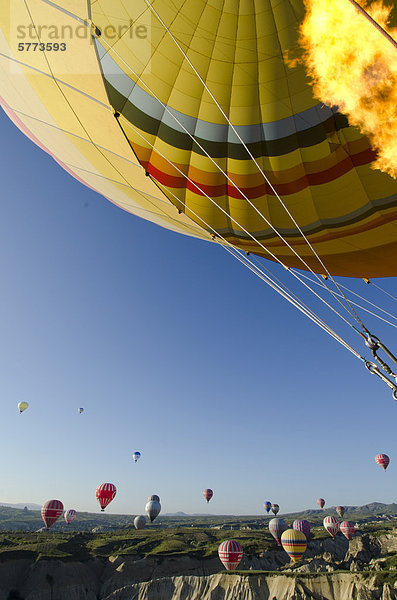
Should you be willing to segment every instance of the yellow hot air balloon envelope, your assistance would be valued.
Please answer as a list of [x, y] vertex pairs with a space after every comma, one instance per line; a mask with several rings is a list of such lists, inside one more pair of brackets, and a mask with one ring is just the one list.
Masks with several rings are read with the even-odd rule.
[[30, 405], [26, 402], [19, 402], [17, 406], [18, 406], [19, 413], [21, 413], [25, 411], [28, 407]]
[[292, 562], [295, 563], [299, 561], [302, 557], [307, 547], [307, 540], [305, 535], [300, 531], [293, 529], [286, 529], [281, 536], [281, 543], [284, 549], [290, 557]]
[[[302, 237], [303, 232], [331, 274], [361, 277], [397, 275], [397, 181], [370, 167], [375, 155], [366, 137], [348, 125], [347, 118], [316, 100], [303, 66], [290, 60], [298, 50], [298, 31], [305, 14], [304, 0], [247, 2], [216, 0], [133, 0], [60, 0], [51, 3], [40, 0], [3, 0], [0, 7], [0, 102], [15, 124], [69, 173], [123, 209], [172, 230], [207, 240], [226, 240], [244, 250], [282, 261], [283, 265], [325, 271]], [[304, 266], [293, 250], [305, 260]]]

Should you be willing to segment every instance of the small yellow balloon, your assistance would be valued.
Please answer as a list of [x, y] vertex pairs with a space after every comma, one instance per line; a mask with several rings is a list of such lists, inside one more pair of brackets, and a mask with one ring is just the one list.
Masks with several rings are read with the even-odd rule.
[[28, 404], [27, 402], [19, 402], [18, 405], [19, 412], [21, 413], [27, 409], [29, 405]]

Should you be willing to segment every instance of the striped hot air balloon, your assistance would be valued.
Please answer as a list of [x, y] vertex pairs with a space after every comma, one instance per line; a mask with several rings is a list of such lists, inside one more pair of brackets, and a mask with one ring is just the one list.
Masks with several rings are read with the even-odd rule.
[[345, 537], [350, 541], [352, 538], [355, 532], [355, 528], [353, 523], [349, 521], [343, 521], [340, 525], [340, 530]]
[[331, 535], [334, 539], [339, 530], [339, 523], [336, 517], [332, 516], [328, 516], [324, 518], [323, 523], [324, 527], [330, 535]]
[[64, 517], [67, 524], [68, 526], [73, 521], [76, 515], [76, 510], [72, 509], [69, 509], [69, 510], [65, 512]]
[[41, 509], [41, 515], [45, 525], [48, 530], [63, 513], [64, 509], [63, 503], [58, 500], [54, 499], [48, 501], [44, 503]]
[[135, 529], [139, 530], [144, 528], [146, 524], [146, 520], [145, 516], [141, 515], [134, 517], [134, 525]]
[[274, 518], [269, 521], [269, 530], [271, 534], [276, 541], [280, 545], [281, 536], [284, 531], [287, 530], [288, 527], [284, 519], [280, 518]]
[[272, 505], [271, 502], [267, 501], [263, 505], [265, 509], [268, 514], [270, 510]]
[[336, 511], [339, 517], [342, 518], [343, 518], [343, 516], [345, 512], [345, 508], [342, 506], [338, 506], [337, 508], [336, 506]]
[[282, 533], [281, 538], [281, 543], [284, 549], [290, 557], [292, 562], [295, 563], [299, 561], [303, 555], [306, 550], [307, 546], [307, 541], [306, 537], [304, 533], [298, 530], [294, 529], [288, 529]]
[[325, 504], [325, 500], [322, 498], [318, 498], [317, 501], [317, 505], [322, 509], [323, 509]]
[[227, 570], [235, 570], [241, 561], [243, 554], [243, 549], [241, 545], [237, 541], [233, 540], [226, 540], [220, 544], [218, 550], [218, 554], [221, 561]]
[[213, 490], [208, 488], [203, 491], [203, 495], [208, 504], [209, 502], [213, 496]]
[[390, 459], [388, 455], [384, 454], [379, 454], [375, 456], [375, 461], [379, 466], [383, 468], [383, 470], [386, 470], [390, 462]]
[[310, 524], [307, 520], [303, 519], [298, 519], [294, 521], [292, 526], [294, 530], [302, 532], [305, 536], [307, 540], [308, 540], [311, 534], [311, 529]]
[[271, 507], [271, 509], [274, 515], [278, 515], [277, 514], [279, 511], [279, 505], [277, 504], [272, 504]]
[[116, 488], [114, 484], [110, 483], [102, 483], [97, 487], [96, 492], [96, 497], [101, 507], [101, 511], [104, 511], [108, 505], [114, 498], [116, 494]]

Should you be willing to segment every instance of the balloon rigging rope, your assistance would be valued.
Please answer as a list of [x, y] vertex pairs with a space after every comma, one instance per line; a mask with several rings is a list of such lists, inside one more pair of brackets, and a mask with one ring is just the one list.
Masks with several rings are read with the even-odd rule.
[[[366, 360], [358, 353], [338, 334], [297, 296], [294, 292], [290, 291], [286, 285], [279, 280], [270, 272], [270, 276], [265, 273], [263, 267], [257, 265], [252, 262], [241, 249], [235, 246], [225, 238], [220, 235], [207, 223], [197, 214], [193, 210], [189, 209], [193, 214], [207, 226], [223, 241], [217, 243], [222, 247], [237, 260], [284, 298], [322, 329], [362, 361]], [[153, 175], [152, 178], [161, 188], [162, 185]], [[171, 193], [178, 202], [183, 203], [180, 199], [171, 192]]]
[[[223, 109], [208, 86], [168, 27], [149, 0], [145, 1], [172, 39], [175, 44], [178, 48], [216, 105], [226, 121], [243, 146], [268, 185], [300, 233], [302, 237], [330, 279], [341, 294], [348, 306], [340, 302], [339, 298], [335, 298], [350, 314], [362, 327], [366, 331], [366, 327], [340, 288], [339, 285], [331, 274], [298, 224], [277, 192], [267, 176], [235, 127], [231, 122]], [[252, 207], [266, 222], [265, 217], [249, 199], [247, 200]], [[287, 246], [292, 249], [286, 240], [284, 240]], [[333, 293], [331, 290], [329, 290], [332, 295]], [[309, 269], [313, 274], [313, 270]]]
[[[397, 324], [391, 322], [380, 315], [357, 303], [352, 300], [349, 301], [355, 306], [374, 316], [393, 327], [397, 328]], [[390, 313], [384, 310], [375, 304], [356, 293], [345, 286], [343, 286], [345, 290], [358, 297], [365, 302], [371, 305], [388, 315], [392, 318], [397, 320], [397, 317]], [[322, 287], [322, 284], [312, 280], [309, 276], [303, 273], [300, 273], [300, 276], [314, 284], [318, 286]]]
[[368, 280], [368, 283], [372, 285], [388, 296], [397, 301], [397, 298], [389, 292], [377, 284], [375, 284], [372, 280]]

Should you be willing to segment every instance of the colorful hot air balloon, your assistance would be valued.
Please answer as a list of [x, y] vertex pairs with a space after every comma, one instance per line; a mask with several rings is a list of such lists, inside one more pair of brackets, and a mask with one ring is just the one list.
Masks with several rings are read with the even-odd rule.
[[292, 526], [294, 530], [302, 532], [305, 536], [308, 541], [311, 534], [311, 529], [310, 524], [307, 520], [303, 519], [298, 519], [294, 521]]
[[390, 462], [390, 459], [388, 455], [384, 454], [377, 454], [375, 458], [376, 463], [380, 466], [385, 470], [386, 470]]
[[339, 530], [339, 523], [336, 517], [332, 516], [328, 516], [324, 518], [323, 523], [324, 527], [330, 535], [331, 535], [334, 539]]
[[23, 401], [21, 402], [19, 402], [17, 406], [20, 414], [26, 410], [28, 408], [29, 404], [27, 402]]
[[270, 510], [272, 505], [271, 502], [267, 501], [264, 503], [264, 507], [267, 513], [269, 513]]
[[345, 512], [345, 508], [342, 506], [338, 506], [337, 508], [336, 506], [336, 511], [339, 517], [342, 518], [343, 518], [343, 516]]
[[[306, 12], [305, 0], [278, 0], [276, 17], [272, 0], [243, 3], [200, 0], [136, 0], [42, 2], [36, 16], [37, 0], [3, 0], [0, 21], [2, 68], [0, 80], [0, 104], [19, 129], [58, 162], [68, 173], [124, 210], [177, 232], [269, 258], [287, 267], [359, 278], [397, 276], [397, 236], [397, 181], [370, 166], [377, 156], [367, 137], [349, 123], [345, 116], [317, 99], [304, 65], [290, 58], [299, 51], [299, 31]], [[47, 61], [43, 52], [23, 51], [33, 45], [53, 47], [54, 13], [57, 31], [62, 33], [56, 44], [66, 50]], [[65, 33], [72, 31], [71, 18], [87, 35]]]
[[134, 525], [135, 529], [139, 530], [144, 528], [146, 524], [146, 520], [145, 516], [141, 515], [140, 516], [136, 516], [134, 519]]
[[343, 521], [340, 525], [340, 530], [345, 537], [350, 541], [352, 538], [355, 532], [355, 528], [353, 523], [349, 521]]
[[[36, 0], [2, 0], [2, 53], [5, 59], [0, 80], [1, 104], [15, 124], [71, 174], [124, 209], [170, 229], [207, 240], [214, 231], [241, 249], [269, 256], [257, 242], [257, 238], [289, 267], [305, 268], [293, 251], [302, 254], [302, 237], [299, 230], [276, 201], [275, 191], [293, 211], [293, 217], [332, 274], [359, 277], [396, 276], [397, 240], [395, 234], [397, 181], [370, 167], [376, 156], [367, 138], [348, 123], [346, 117], [316, 99], [304, 65], [287, 62], [298, 46], [299, 29], [305, 14], [305, 0], [278, 0], [276, 18], [270, 0], [242, 3], [175, 0], [96, 2], [73, 2], [73, 19], [88, 33], [56, 41], [68, 45], [60, 60], [43, 60], [42, 52], [17, 52], [22, 33], [29, 42], [53, 43], [54, 5], [70, 6], [59, 2], [40, 2], [39, 21], [33, 29], [26, 15], [36, 7]], [[56, 11], [56, 29], [61, 32], [71, 30], [71, 12], [63, 8]], [[323, 266], [310, 250], [304, 251], [307, 266], [323, 274]], [[12, 16], [18, 27], [9, 27], [7, 9]], [[292, 249], [279, 239], [277, 232], [287, 237]], [[154, 22], [156, 37], [149, 34]], [[271, 217], [271, 226], [262, 215]]]
[[137, 451], [133, 453], [133, 459], [135, 463], [140, 459], [141, 455], [142, 454], [138, 451]]
[[153, 500], [152, 500], [147, 503], [145, 507], [145, 511], [151, 522], [153, 522], [156, 517], [157, 517], [161, 510], [161, 506], [159, 501]]
[[235, 570], [241, 561], [243, 554], [243, 548], [237, 541], [233, 540], [226, 540], [220, 544], [218, 550], [218, 554], [221, 561], [227, 570]]
[[272, 504], [271, 507], [271, 509], [274, 515], [278, 515], [277, 514], [279, 511], [279, 505], [277, 504]]
[[288, 527], [284, 519], [280, 518], [274, 518], [269, 521], [269, 530], [274, 539], [277, 541], [278, 545], [280, 545], [281, 536], [284, 531], [287, 530]]
[[49, 529], [54, 522], [62, 515], [64, 509], [62, 501], [57, 500], [49, 500], [42, 506], [41, 511], [41, 515], [47, 529]]
[[84, 412], [84, 408], [80, 407], [79, 409], [78, 407], [78, 413], [80, 414]]
[[203, 491], [203, 495], [208, 504], [209, 502], [213, 496], [213, 490], [208, 488]]
[[306, 537], [304, 533], [298, 530], [294, 529], [288, 529], [282, 533], [281, 538], [281, 543], [284, 549], [290, 557], [292, 562], [295, 563], [299, 561], [303, 555], [306, 550], [307, 546], [307, 541]]
[[65, 512], [64, 517], [67, 524], [68, 526], [73, 521], [76, 516], [76, 510], [72, 509], [70, 509]]
[[114, 498], [116, 494], [116, 487], [111, 483], [102, 483], [97, 487], [96, 492], [96, 497], [101, 507], [101, 511], [104, 511], [108, 505]]
[[317, 504], [322, 510], [325, 504], [325, 500], [322, 498], [318, 498], [317, 500]]

